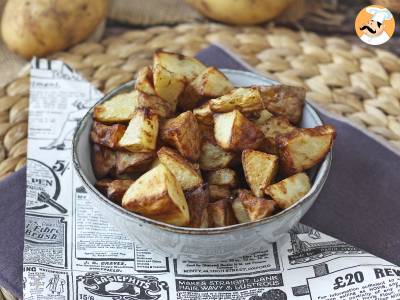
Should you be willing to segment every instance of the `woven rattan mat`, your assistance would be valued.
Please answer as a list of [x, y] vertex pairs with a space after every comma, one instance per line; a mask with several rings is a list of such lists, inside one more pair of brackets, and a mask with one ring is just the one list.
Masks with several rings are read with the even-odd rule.
[[[400, 60], [395, 54], [379, 49], [363, 48], [336, 37], [321, 37], [311, 32], [296, 32], [285, 28], [267, 27], [232, 27], [211, 23], [205, 24], [185, 24], [172, 27], [153, 27], [146, 29], [128, 31], [116, 36], [107, 37], [99, 43], [86, 43], [78, 45], [66, 52], [55, 54], [51, 58], [61, 59], [80, 72], [104, 93], [133, 78], [137, 70], [144, 65], [150, 64], [154, 50], [161, 49], [192, 55], [211, 43], [217, 43], [226, 46], [263, 74], [287, 84], [306, 87], [308, 91], [308, 99], [329, 111], [336, 113], [361, 126], [384, 139], [385, 143], [400, 148]], [[29, 70], [25, 68], [19, 77], [0, 90], [0, 179], [23, 167], [26, 162], [27, 132], [29, 86]]]

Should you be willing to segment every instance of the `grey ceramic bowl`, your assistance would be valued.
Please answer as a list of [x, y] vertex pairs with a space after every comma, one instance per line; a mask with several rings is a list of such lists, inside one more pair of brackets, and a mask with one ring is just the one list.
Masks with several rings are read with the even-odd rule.
[[[89, 136], [92, 123], [92, 108], [80, 122], [74, 136], [73, 143], [73, 160], [75, 168], [84, 185], [90, 194], [95, 207], [115, 226], [135, 241], [150, 249], [161, 254], [176, 258], [182, 257], [188, 259], [206, 261], [213, 261], [238, 257], [271, 247], [271, 243], [275, 242], [292, 228], [310, 208], [317, 198], [328, 176], [332, 157], [331, 151], [326, 157], [323, 162], [310, 173], [313, 183], [311, 190], [299, 201], [287, 209], [271, 217], [254, 222], [234, 225], [222, 228], [196, 229], [179, 227], [162, 223], [128, 211], [110, 201], [94, 188], [95, 178], [91, 165]], [[235, 86], [264, 85], [270, 85], [276, 82], [251, 73], [231, 70], [222, 70]], [[315, 127], [323, 123], [311, 105], [305, 104], [301, 127]], [[131, 81], [116, 89], [101, 99], [99, 103], [106, 101], [117, 94], [132, 89], [135, 82]]]

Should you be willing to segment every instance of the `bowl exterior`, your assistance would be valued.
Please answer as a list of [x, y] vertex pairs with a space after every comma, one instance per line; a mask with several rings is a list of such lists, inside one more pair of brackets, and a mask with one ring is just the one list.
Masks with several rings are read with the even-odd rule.
[[[221, 229], [214, 229], [198, 231], [189, 229], [177, 228], [138, 216], [125, 210], [109, 201], [92, 186], [95, 180], [90, 162], [89, 135], [93, 121], [89, 111], [80, 124], [75, 134], [73, 144], [73, 154], [74, 166], [84, 185], [90, 194], [95, 207], [107, 218], [112, 225], [119, 229], [133, 240], [154, 251], [175, 258], [183, 258], [204, 261], [214, 261], [233, 258], [241, 256], [270, 247], [272, 243], [276, 241], [290, 230], [312, 206], [319, 194], [328, 175], [331, 161], [331, 152], [327, 156], [314, 176], [314, 184], [310, 192], [300, 201], [288, 209], [272, 217], [257, 222], [237, 225]], [[269, 85], [275, 82], [254, 74], [240, 71], [222, 70], [236, 86], [259, 85]], [[305, 104], [302, 127], [311, 127], [323, 124], [311, 105]], [[121, 92], [132, 88], [133, 81], [112, 92], [99, 101], [104, 101]]]

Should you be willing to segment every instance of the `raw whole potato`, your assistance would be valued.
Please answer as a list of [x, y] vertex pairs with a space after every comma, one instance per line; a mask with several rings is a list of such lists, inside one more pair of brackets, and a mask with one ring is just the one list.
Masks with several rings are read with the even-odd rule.
[[13, 51], [27, 58], [35, 56], [44, 56], [53, 52], [62, 50], [83, 40], [91, 34], [102, 20], [106, 17], [108, 2], [107, 0], [71, 0], [65, 1], [33, 0], [9, 0], [6, 5], [3, 13], [2, 24], [2, 33], [3, 39], [7, 46]]
[[234, 0], [236, 1], [228, 0], [186, 0], [188, 4], [189, 4], [204, 15], [212, 19], [231, 24], [255, 24], [264, 22], [274, 18], [283, 12], [293, 0]]

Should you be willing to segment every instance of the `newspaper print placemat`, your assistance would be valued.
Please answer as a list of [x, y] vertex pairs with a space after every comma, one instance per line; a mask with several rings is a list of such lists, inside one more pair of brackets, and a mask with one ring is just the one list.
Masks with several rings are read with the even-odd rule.
[[400, 299], [400, 268], [363, 251], [303, 225], [298, 225], [282, 239], [264, 251], [251, 254], [241, 258], [213, 263], [169, 259], [155, 254], [136, 243], [114, 228], [102, 217], [74, 172], [71, 162], [71, 139], [78, 120], [103, 95], [69, 67], [61, 62], [35, 58], [32, 62], [30, 97], [25, 239], [23, 283], [25, 299], [68, 299], [85, 300], [106, 299], [137, 300], [158, 299], [169, 300], [216, 299], [275, 300], [296, 299], [301, 300]]

